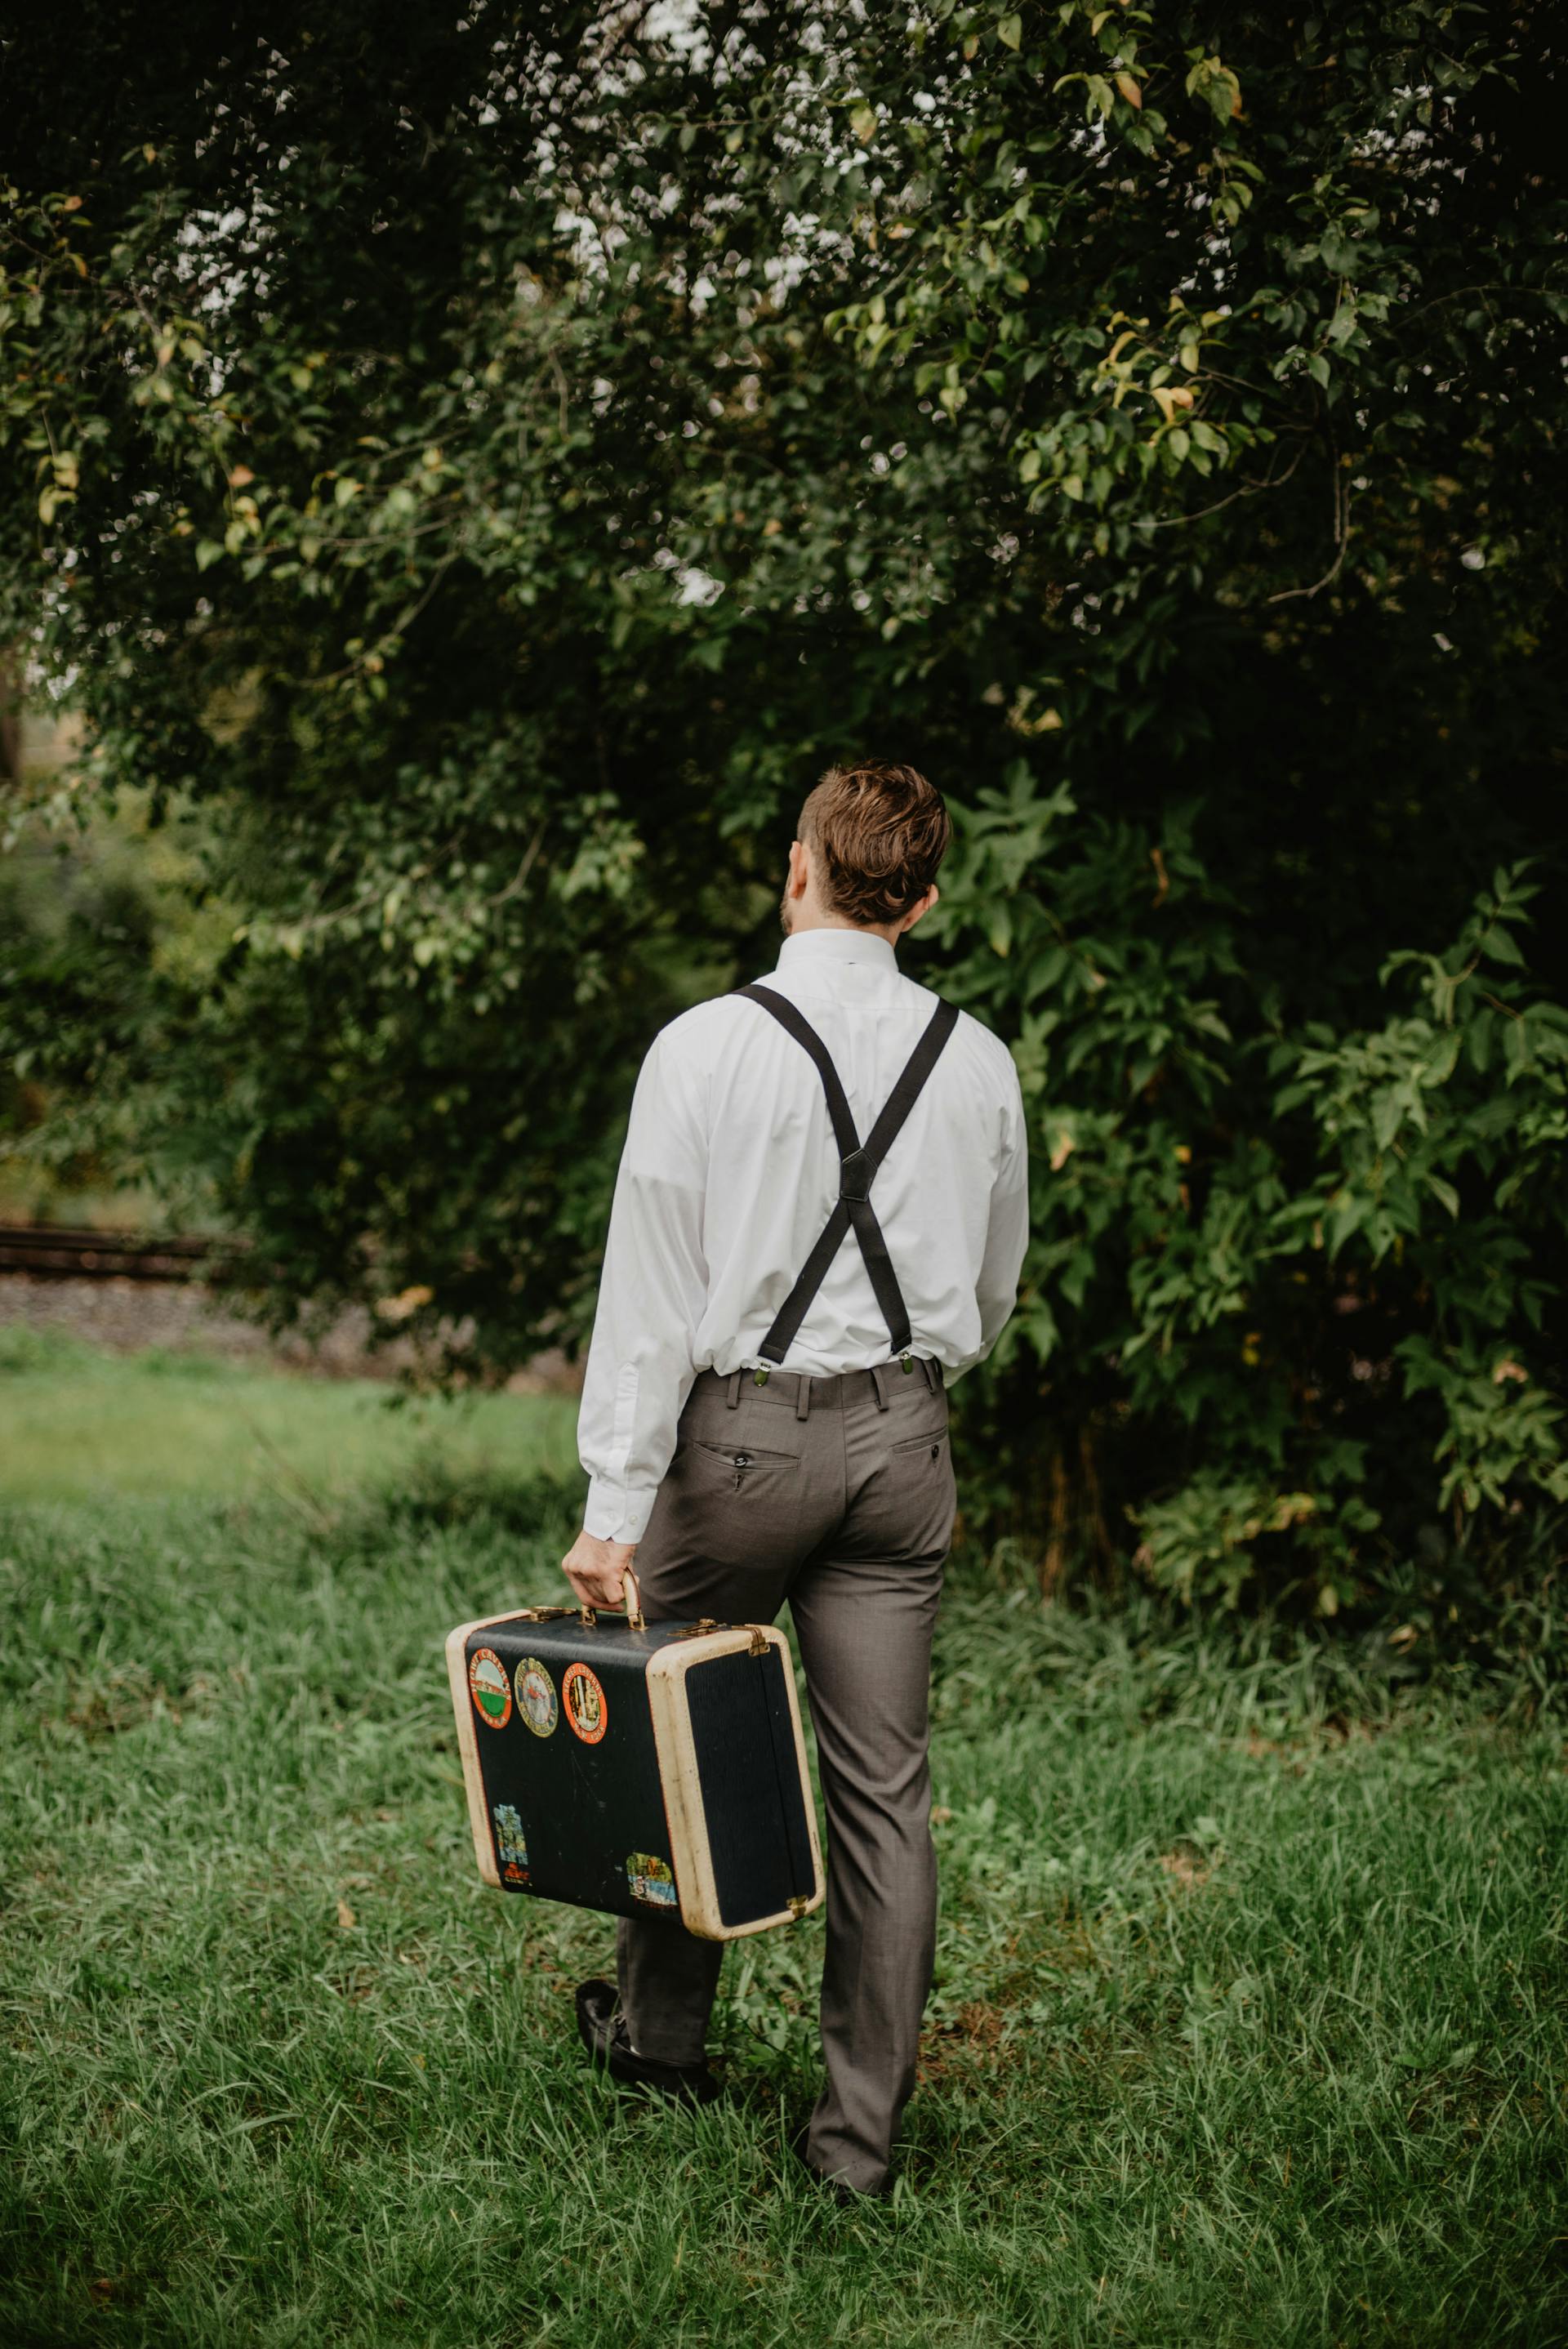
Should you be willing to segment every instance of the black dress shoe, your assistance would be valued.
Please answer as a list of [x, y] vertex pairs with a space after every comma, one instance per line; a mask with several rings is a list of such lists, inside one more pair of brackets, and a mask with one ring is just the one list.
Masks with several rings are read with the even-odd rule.
[[890, 2200], [893, 2189], [891, 2177], [879, 2188], [868, 2190], [857, 2189], [839, 2177], [828, 2176], [817, 2169], [810, 2160], [807, 2149], [809, 2135], [809, 2123], [796, 2130], [789, 2140], [790, 2153], [824, 2194], [842, 2207], [853, 2207]]
[[631, 2048], [624, 2022], [616, 2016], [617, 1993], [612, 1984], [595, 1978], [578, 1985], [575, 2000], [579, 2033], [592, 2058], [617, 2083], [628, 2088], [645, 2090], [687, 2105], [708, 2105], [718, 2097], [722, 2090], [706, 2063], [686, 2065], [672, 2064], [636, 2054]]

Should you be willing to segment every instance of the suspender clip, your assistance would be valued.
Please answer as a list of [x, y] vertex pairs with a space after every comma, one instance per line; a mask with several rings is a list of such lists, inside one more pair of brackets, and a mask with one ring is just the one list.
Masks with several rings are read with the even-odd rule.
[[758, 1387], [764, 1386], [768, 1381], [769, 1371], [768, 1367], [760, 1366], [754, 1371], [754, 1383]]
[[841, 1197], [847, 1201], [859, 1202], [868, 1199], [872, 1171], [863, 1147], [859, 1147], [841, 1159]]
[[903, 1372], [907, 1375], [913, 1373], [913, 1364], [911, 1355], [906, 1351], [900, 1356], [900, 1366]]

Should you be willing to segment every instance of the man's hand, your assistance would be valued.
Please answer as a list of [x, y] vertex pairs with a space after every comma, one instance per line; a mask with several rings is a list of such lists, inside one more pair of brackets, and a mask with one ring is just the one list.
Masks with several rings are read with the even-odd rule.
[[583, 1530], [562, 1562], [562, 1570], [580, 1599], [597, 1608], [616, 1608], [622, 1605], [624, 1571], [632, 1566], [636, 1545], [604, 1539], [591, 1535]]

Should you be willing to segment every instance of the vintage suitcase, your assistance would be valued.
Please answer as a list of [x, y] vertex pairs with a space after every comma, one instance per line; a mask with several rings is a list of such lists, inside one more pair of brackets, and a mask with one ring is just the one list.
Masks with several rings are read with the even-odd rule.
[[625, 1916], [677, 1916], [693, 1934], [720, 1941], [795, 1920], [822, 1901], [822, 1871], [793, 1674], [785, 1639], [773, 1628], [709, 1622], [643, 1624], [633, 1585], [626, 1616], [573, 1607], [530, 1608], [459, 1627], [446, 1646], [476, 1857], [484, 1879], [501, 1888]]

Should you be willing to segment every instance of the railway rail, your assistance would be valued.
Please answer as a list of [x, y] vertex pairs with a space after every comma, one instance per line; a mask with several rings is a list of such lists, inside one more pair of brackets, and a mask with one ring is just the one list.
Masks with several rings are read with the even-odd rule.
[[181, 1282], [200, 1279], [212, 1247], [209, 1241], [191, 1237], [155, 1238], [132, 1233], [30, 1225], [0, 1224], [0, 1274], [26, 1274], [36, 1278], [126, 1278], [155, 1282]]

